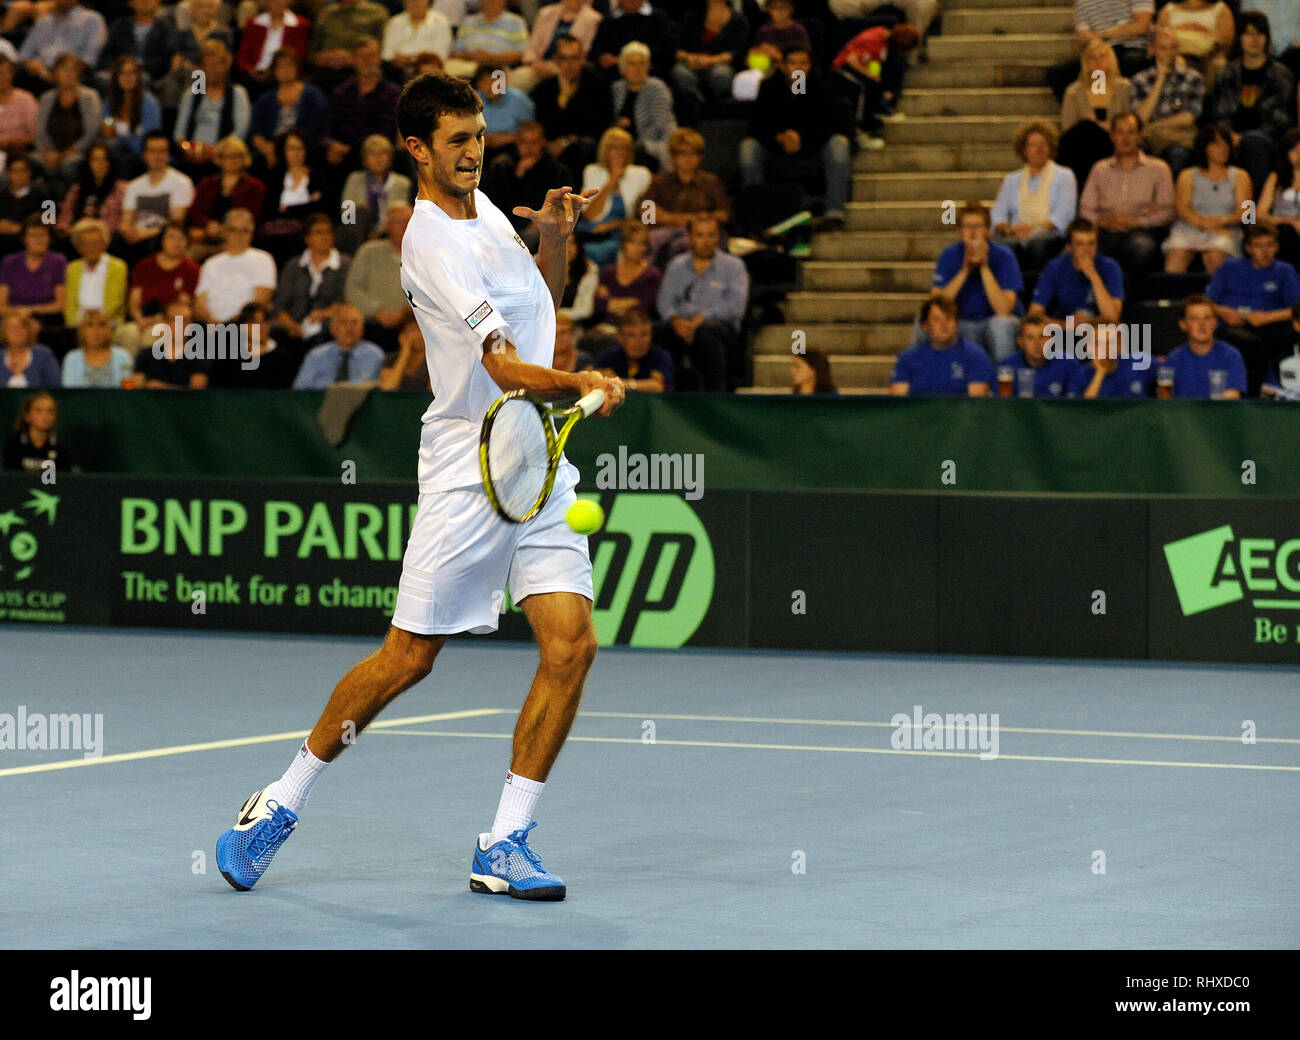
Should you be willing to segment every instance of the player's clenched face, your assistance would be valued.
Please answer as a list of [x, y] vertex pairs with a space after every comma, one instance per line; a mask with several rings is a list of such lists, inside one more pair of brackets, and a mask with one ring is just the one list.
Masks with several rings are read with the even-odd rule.
[[435, 186], [442, 192], [453, 197], [462, 198], [470, 195], [479, 185], [484, 150], [485, 124], [483, 116], [479, 113], [461, 115], [443, 114], [432, 138], [431, 165], [430, 173]]

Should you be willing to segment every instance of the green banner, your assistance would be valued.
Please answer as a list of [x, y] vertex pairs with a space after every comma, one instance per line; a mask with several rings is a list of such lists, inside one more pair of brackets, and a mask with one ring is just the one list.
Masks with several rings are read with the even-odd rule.
[[[871, 490], [945, 493], [950, 491], [1135, 495], [1184, 494], [1218, 498], [1300, 497], [1296, 410], [1269, 402], [964, 400], [849, 397], [838, 399], [690, 395], [657, 397], [633, 396], [612, 420], [584, 423], [569, 443], [567, 453], [593, 487], [600, 455], [623, 452], [702, 454], [707, 464], [707, 488], [711, 491]], [[206, 477], [338, 479], [349, 466], [358, 482], [414, 479], [421, 416], [428, 402], [426, 395], [372, 393], [350, 421], [347, 438], [337, 450], [326, 445], [317, 422], [322, 394], [290, 391], [75, 391], [59, 391], [60, 425], [88, 455], [88, 468], [99, 472]], [[0, 417], [16, 415], [24, 392], [0, 389]]]

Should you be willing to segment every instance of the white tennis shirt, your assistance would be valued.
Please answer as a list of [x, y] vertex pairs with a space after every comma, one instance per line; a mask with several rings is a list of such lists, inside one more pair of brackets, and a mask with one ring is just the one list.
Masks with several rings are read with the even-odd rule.
[[[479, 442], [481, 426], [488, 407], [502, 392], [482, 364], [484, 340], [498, 330], [515, 346], [521, 361], [551, 368], [554, 353], [555, 317], [553, 300], [534, 259], [508, 219], [481, 191], [475, 191], [477, 219], [453, 219], [429, 200], [418, 199], [403, 239], [401, 281], [423, 335], [434, 400], [423, 415], [418, 471], [419, 491], [425, 493], [481, 485]], [[564, 460], [555, 486], [558, 493], [577, 482], [577, 471]]]

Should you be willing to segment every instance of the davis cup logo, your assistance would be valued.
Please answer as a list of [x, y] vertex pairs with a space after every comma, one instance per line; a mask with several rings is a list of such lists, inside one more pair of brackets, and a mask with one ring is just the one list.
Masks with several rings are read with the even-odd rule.
[[[39, 548], [36, 532], [41, 527], [37, 522], [43, 515], [48, 521], [48, 525], [54, 525], [59, 497], [33, 489], [30, 493], [32, 497], [17, 510], [11, 508], [0, 515], [0, 579], [9, 582], [21, 582], [30, 577], [34, 570], [34, 564]], [[23, 509], [31, 512], [30, 517], [23, 516]]]

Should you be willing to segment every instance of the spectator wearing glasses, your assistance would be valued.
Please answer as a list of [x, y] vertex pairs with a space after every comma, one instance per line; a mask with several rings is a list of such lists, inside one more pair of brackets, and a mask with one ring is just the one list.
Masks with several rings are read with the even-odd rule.
[[255, 227], [252, 212], [239, 208], [228, 211], [223, 223], [224, 249], [206, 260], [201, 268], [195, 301], [195, 316], [201, 322], [218, 323], [231, 322], [248, 303], [255, 302], [262, 306], [269, 305], [278, 280], [274, 261], [270, 254], [251, 245]]
[[1053, 160], [1058, 141], [1055, 129], [1044, 120], [1032, 120], [1022, 125], [1016, 133], [1013, 146], [1026, 165], [1004, 178], [992, 211], [993, 230], [999, 243], [1011, 248], [1022, 268], [1039, 271], [1060, 253], [1066, 229], [1075, 216], [1077, 187], [1073, 172], [1067, 167], [1057, 165]]
[[[730, 217], [730, 202], [722, 182], [715, 174], [700, 169], [706, 142], [697, 130], [679, 127], [668, 140], [673, 169], [656, 174], [642, 200], [654, 205], [650, 236], [650, 259], [662, 269], [675, 256], [690, 249], [686, 231], [686, 223], [693, 215], [706, 214], [715, 217], [721, 227]], [[720, 245], [725, 248], [726, 240], [725, 232]]]
[[213, 154], [219, 171], [204, 178], [198, 183], [189, 213], [191, 256], [195, 261], [202, 261], [221, 249], [223, 241], [223, 224], [225, 216], [233, 209], [244, 209], [252, 213], [261, 213], [266, 192], [263, 182], [248, 172], [252, 157], [246, 144], [238, 137], [231, 135], [218, 143]]

